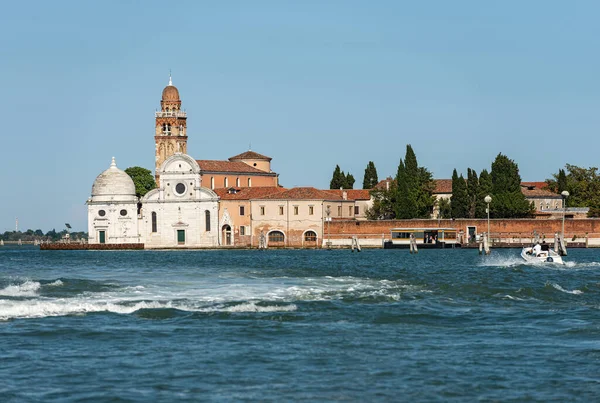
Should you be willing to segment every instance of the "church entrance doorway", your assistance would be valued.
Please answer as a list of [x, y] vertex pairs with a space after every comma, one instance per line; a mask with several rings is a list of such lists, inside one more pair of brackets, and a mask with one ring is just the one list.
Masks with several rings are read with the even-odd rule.
[[106, 238], [105, 231], [99, 231], [99, 243], [101, 244], [105, 244], [106, 240]]
[[224, 225], [222, 229], [223, 235], [222, 233], [224, 245], [229, 246], [231, 245], [231, 227], [228, 225]]
[[185, 244], [185, 230], [177, 230], [177, 241], [179, 245], [181, 245]]

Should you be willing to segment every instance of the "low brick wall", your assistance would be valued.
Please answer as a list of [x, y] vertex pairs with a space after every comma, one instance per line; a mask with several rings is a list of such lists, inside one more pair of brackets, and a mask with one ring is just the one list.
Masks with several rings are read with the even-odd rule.
[[[445, 220], [413, 219], [415, 220], [385, 220], [371, 221], [335, 220], [330, 223], [328, 232], [331, 239], [348, 239], [352, 237], [378, 239], [389, 239], [391, 228], [451, 228], [464, 231], [467, 235], [467, 227], [475, 227], [478, 234], [487, 232], [487, 219], [467, 219]], [[535, 219], [489, 219], [491, 238], [522, 238], [531, 239], [535, 230], [540, 237], [553, 238], [554, 234], [562, 231], [562, 220], [558, 219], [539, 220]], [[574, 237], [580, 241], [588, 237], [590, 246], [600, 244], [600, 219], [567, 219], [565, 223], [565, 239], [570, 240]]]
[[144, 244], [89, 244], [67, 243], [48, 243], [46, 244], [41, 244], [40, 247], [41, 250], [139, 250], [144, 249]]

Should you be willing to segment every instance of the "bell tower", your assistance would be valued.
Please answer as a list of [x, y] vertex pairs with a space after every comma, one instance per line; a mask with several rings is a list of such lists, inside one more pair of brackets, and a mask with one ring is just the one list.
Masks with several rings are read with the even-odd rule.
[[169, 78], [169, 83], [164, 89], [162, 93], [161, 106], [161, 110], [155, 112], [155, 154], [156, 158], [155, 175], [157, 186], [160, 187], [159, 169], [164, 161], [175, 153], [187, 153], [187, 119], [186, 112], [181, 109], [181, 102], [178, 90], [172, 83], [171, 75]]

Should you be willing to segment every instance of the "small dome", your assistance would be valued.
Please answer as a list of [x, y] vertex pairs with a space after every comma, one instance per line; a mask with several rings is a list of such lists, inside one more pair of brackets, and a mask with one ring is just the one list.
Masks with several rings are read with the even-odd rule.
[[134, 182], [126, 172], [117, 168], [114, 156], [113, 158], [110, 167], [99, 175], [94, 182], [92, 189], [92, 201], [136, 201], [136, 191]]
[[167, 85], [164, 89], [162, 93], [162, 101], [180, 101], [180, 98], [178, 90], [175, 86], [171, 85]]

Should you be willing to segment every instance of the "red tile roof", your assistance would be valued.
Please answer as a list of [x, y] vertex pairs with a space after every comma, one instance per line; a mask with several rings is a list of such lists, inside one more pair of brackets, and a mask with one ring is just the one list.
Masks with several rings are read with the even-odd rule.
[[393, 179], [390, 177], [387, 178], [378, 182], [374, 187], [374, 189], [381, 190], [386, 190], [390, 187], [391, 187], [394, 182], [395, 184], [395, 179]]
[[343, 197], [343, 193], [346, 192], [347, 200], [370, 200], [371, 196], [370, 195], [370, 189], [342, 189], [344, 190], [336, 189], [328, 189], [323, 191], [325, 191], [333, 194], [338, 197]]
[[548, 185], [547, 184], [546, 182], [521, 182], [521, 186], [530, 187], [535, 187], [535, 188], [547, 190]]
[[339, 201], [343, 201], [342, 197], [334, 194], [328, 191], [324, 191], [317, 189], [313, 187], [297, 187], [278, 193], [269, 195], [262, 197], [257, 197], [257, 199], [264, 199], [287, 200], [318, 200]]
[[[248, 200], [257, 198], [261, 198], [268, 195], [284, 192], [287, 189], [279, 187], [247, 187], [243, 188], [223, 188], [213, 190], [223, 200]], [[235, 189], [235, 193], [230, 193], [231, 189]]]
[[229, 158], [229, 161], [240, 160], [248, 159], [257, 160], [265, 160], [270, 161], [273, 159], [270, 157], [268, 157], [255, 152], [254, 152], [250, 150]]
[[545, 182], [521, 182], [521, 190], [523, 194], [527, 197], [534, 197], [549, 198], [560, 199], [562, 196], [551, 191], [546, 188], [539, 188], [531, 184], [542, 184], [546, 186]]
[[452, 192], [452, 179], [434, 179], [435, 184], [435, 188], [433, 192], [435, 194], [451, 194]]
[[218, 173], [230, 173], [253, 174], [258, 174], [270, 176], [276, 176], [274, 172], [269, 173], [250, 166], [244, 162], [238, 161], [207, 160], [196, 160], [202, 171]]

